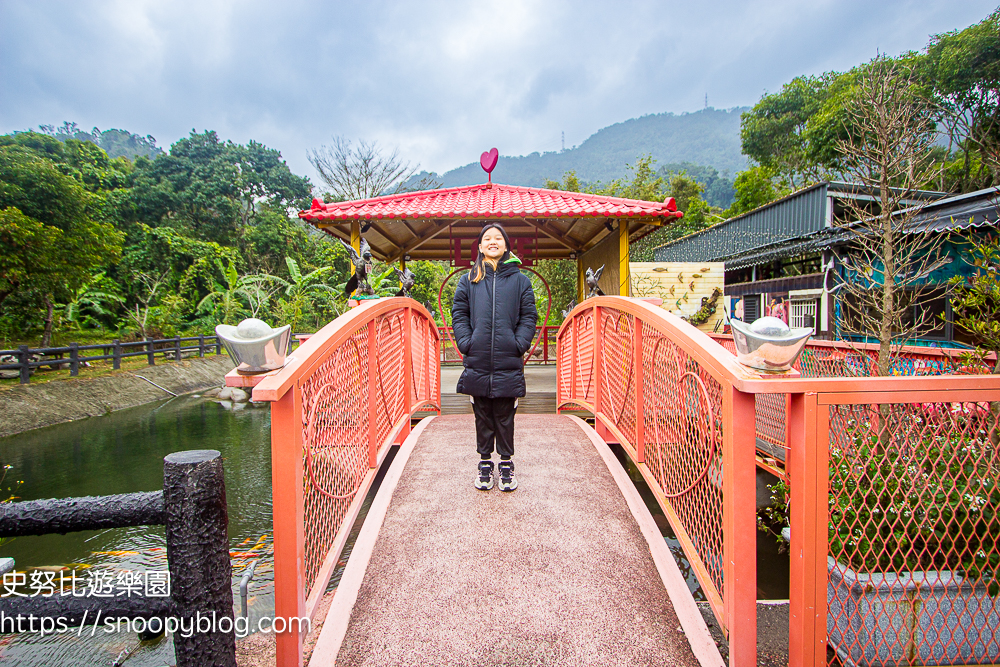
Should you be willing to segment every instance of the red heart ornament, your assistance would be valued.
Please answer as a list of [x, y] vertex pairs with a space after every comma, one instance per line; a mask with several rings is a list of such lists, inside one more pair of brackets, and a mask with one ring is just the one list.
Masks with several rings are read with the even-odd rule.
[[495, 147], [487, 151], [482, 153], [480, 161], [481, 166], [486, 173], [491, 173], [495, 167], [498, 161], [498, 151]]

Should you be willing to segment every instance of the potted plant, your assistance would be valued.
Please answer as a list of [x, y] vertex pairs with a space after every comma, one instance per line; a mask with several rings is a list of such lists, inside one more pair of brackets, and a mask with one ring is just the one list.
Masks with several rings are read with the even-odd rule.
[[[999, 425], [988, 404], [936, 404], [881, 406], [840, 406], [832, 415], [829, 472], [828, 642], [846, 665], [933, 665], [994, 663], [1000, 658], [1000, 455], [992, 436]], [[787, 487], [773, 486], [775, 504], [761, 518], [762, 529], [787, 517]], [[786, 541], [790, 535], [787, 526], [782, 532]]]

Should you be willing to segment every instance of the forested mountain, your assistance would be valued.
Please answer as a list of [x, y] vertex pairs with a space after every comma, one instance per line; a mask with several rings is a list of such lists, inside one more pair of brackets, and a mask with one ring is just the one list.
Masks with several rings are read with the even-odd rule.
[[[560, 179], [567, 171], [574, 171], [582, 183], [608, 182], [626, 175], [626, 165], [634, 163], [639, 156], [650, 154], [656, 161], [655, 169], [669, 165], [674, 172], [681, 163], [713, 168], [731, 182], [733, 175], [748, 165], [740, 147], [740, 115], [746, 108], [719, 110], [709, 108], [696, 112], [676, 115], [672, 113], [655, 114], [632, 119], [603, 128], [576, 147], [562, 151], [501, 157], [492, 175], [495, 180], [506, 184], [542, 187], [548, 179]], [[430, 176], [446, 187], [474, 184], [485, 180], [478, 161], [439, 175], [421, 173], [414, 180]], [[716, 197], [713, 192], [709, 199], [719, 199], [718, 205], [726, 205], [723, 197]]]
[[80, 129], [76, 122], [64, 122], [62, 126], [57, 128], [51, 125], [39, 125], [41, 132], [64, 142], [68, 139], [72, 139], [94, 143], [105, 151], [110, 158], [125, 157], [133, 160], [140, 155], [151, 159], [163, 154], [163, 150], [157, 146], [155, 138], [150, 135], [145, 137], [120, 129], [111, 129], [102, 131], [96, 127], [89, 133]]

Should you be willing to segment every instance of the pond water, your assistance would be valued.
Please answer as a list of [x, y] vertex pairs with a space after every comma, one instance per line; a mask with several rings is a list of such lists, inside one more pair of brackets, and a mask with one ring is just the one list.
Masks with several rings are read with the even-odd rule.
[[[247, 595], [251, 628], [260, 617], [273, 615], [273, 550], [269, 404], [232, 408], [194, 395], [186, 395], [152, 404], [0, 439], [0, 464], [11, 466], [1, 486], [3, 490], [21, 480], [15, 494], [22, 500], [162, 490], [162, 459], [171, 452], [193, 449], [217, 449], [223, 455], [229, 520], [228, 530], [233, 569], [234, 606], [239, 610], [239, 581], [250, 562], [258, 563]], [[83, 585], [91, 568], [109, 568], [119, 572], [167, 569], [163, 526], [126, 528], [17, 538], [0, 545], [0, 556], [14, 557], [17, 571], [69, 566]], [[171, 638], [140, 643], [134, 633], [104, 634], [101, 627], [93, 636], [59, 635], [0, 635], [0, 664], [60, 666], [111, 665], [124, 652], [132, 652], [123, 664], [128, 667], [155, 667], [174, 663]], [[330, 587], [337, 585], [344, 568], [342, 564], [334, 574]], [[380, 477], [360, 513], [363, 520]], [[343, 555], [345, 561], [353, 544], [353, 534]], [[354, 534], [361, 528], [358, 520]]]
[[[256, 559], [256, 571], [248, 592], [250, 621], [273, 612], [273, 557], [270, 470], [270, 412], [268, 407], [228, 409], [216, 402], [189, 395], [97, 417], [50, 427], [0, 439], [0, 464], [12, 466], [2, 486], [6, 488], [13, 481], [22, 481], [15, 494], [24, 500], [162, 490], [162, 460], [168, 453], [191, 449], [217, 449], [223, 455], [229, 518], [230, 550], [238, 557], [233, 557], [235, 599], [239, 602], [239, 581], [243, 568]], [[125, 528], [17, 538], [0, 546], [0, 556], [14, 557], [18, 571], [69, 565], [84, 583], [90, 568], [109, 568], [118, 571], [166, 570], [165, 540], [163, 526]], [[137, 648], [124, 665], [153, 666], [173, 663], [172, 641], [168, 638], [140, 644], [135, 633], [103, 634], [101, 628], [93, 636], [53, 635], [43, 638], [29, 634], [0, 636], [0, 662], [22, 665], [111, 665], [121, 652]]]

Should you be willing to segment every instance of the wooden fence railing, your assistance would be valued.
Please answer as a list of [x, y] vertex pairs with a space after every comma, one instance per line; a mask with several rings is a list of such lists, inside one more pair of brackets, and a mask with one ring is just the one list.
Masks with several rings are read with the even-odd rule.
[[[204, 357], [207, 353], [222, 354], [224, 347], [217, 335], [199, 335], [187, 337], [177, 336], [170, 338], [123, 342], [117, 339], [110, 342], [87, 345], [73, 343], [58, 347], [34, 348], [22, 345], [16, 349], [0, 350], [0, 371], [17, 371], [22, 384], [29, 384], [32, 372], [38, 368], [47, 367], [53, 370], [69, 367], [71, 376], [77, 376], [81, 365], [92, 362], [111, 360], [115, 370], [120, 369], [122, 359], [134, 357], [146, 357], [147, 365], [154, 365], [157, 354], [161, 359], [176, 361], [188, 356]], [[289, 353], [298, 341], [306, 338], [310, 334], [294, 334], [289, 342]], [[97, 351], [101, 354], [87, 355], [88, 351]]]

